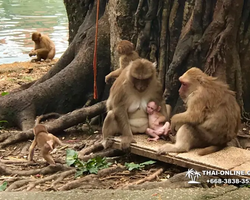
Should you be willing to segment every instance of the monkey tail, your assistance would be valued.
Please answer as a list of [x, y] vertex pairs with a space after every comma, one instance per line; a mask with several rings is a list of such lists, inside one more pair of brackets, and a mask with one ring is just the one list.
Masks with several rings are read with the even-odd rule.
[[40, 124], [41, 121], [44, 121], [48, 119], [55, 118], [57, 119], [58, 118], [62, 115], [58, 114], [60, 113], [56, 113], [52, 112], [54, 113], [50, 113], [43, 115], [42, 115], [36, 118], [35, 125], [35, 126], [39, 124]]
[[213, 153], [218, 151], [224, 148], [226, 146], [211, 146], [201, 149], [198, 150], [198, 155], [202, 156], [205, 155]]

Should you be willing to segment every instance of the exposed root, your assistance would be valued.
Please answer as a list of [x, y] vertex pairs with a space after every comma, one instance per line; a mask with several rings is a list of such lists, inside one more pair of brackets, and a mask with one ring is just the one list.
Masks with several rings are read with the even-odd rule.
[[101, 142], [96, 142], [98, 143], [94, 143], [94, 144], [83, 149], [79, 152], [79, 158], [82, 158], [86, 155], [91, 153], [95, 151], [102, 150], [103, 148], [103, 146]]
[[[92, 106], [79, 109], [73, 111], [64, 115], [63, 115], [57, 119], [46, 123], [46, 125], [48, 132], [55, 134], [56, 133], [63, 130], [78, 124], [84, 121], [87, 117], [90, 118], [101, 114], [105, 112], [106, 109], [105, 104], [106, 106], [106, 101], [102, 101]], [[8, 145], [18, 142], [27, 140], [33, 138], [33, 132], [31, 128], [30, 130], [19, 132], [20, 133], [11, 134], [7, 139], [0, 143], [0, 148], [2, 148]]]
[[58, 189], [61, 191], [63, 191], [73, 189], [78, 187], [82, 185], [83, 182], [89, 181], [96, 178], [102, 177], [108, 174], [125, 170], [125, 167], [123, 166], [114, 166], [116, 167], [112, 167], [100, 170], [95, 176], [94, 174], [88, 175], [83, 177], [68, 183], [60, 188]]
[[23, 186], [27, 185], [32, 179], [24, 179], [26, 180], [21, 180], [17, 181], [12, 184], [7, 188], [6, 189], [5, 191], [8, 192], [12, 191]]
[[13, 170], [8, 169], [8, 167], [1, 163], [0, 164], [0, 174], [3, 175], [13, 175], [28, 176], [38, 174], [46, 175], [44, 174], [51, 174], [60, 171], [64, 171], [70, 169], [69, 167], [65, 167], [65, 166], [58, 164], [60, 165], [54, 165], [56, 166], [50, 165], [49, 166], [39, 169], [34, 169], [25, 171]]
[[54, 188], [55, 188], [56, 183], [57, 184], [65, 178], [75, 173], [76, 173], [76, 169], [71, 169], [73, 170], [66, 171], [60, 174], [60, 175], [53, 183], [52, 181], [51, 187]]
[[80, 159], [84, 161], [86, 161], [92, 158], [99, 157], [110, 157], [119, 155], [123, 152], [122, 151], [115, 149], [109, 149], [104, 151], [103, 151], [87, 155], [83, 156], [79, 156]]
[[138, 22], [139, 16], [143, 6], [144, 0], [139, 0], [139, 2], [137, 8], [137, 9], [134, 15], [135, 15], [134, 23], [134, 27], [136, 33], [138, 29]]
[[11, 134], [10, 132], [4, 132], [6, 133], [1, 133], [0, 138], [0, 142], [1, 142], [7, 139]]
[[27, 188], [27, 191], [30, 191], [31, 190], [37, 185], [45, 182], [48, 181], [52, 180], [58, 177], [59, 176], [61, 175], [59, 174], [53, 174], [53, 175], [46, 177], [45, 178], [30, 182]]
[[163, 167], [159, 169], [152, 174], [146, 177], [144, 177], [144, 178], [137, 181], [133, 183], [131, 183], [128, 185], [123, 188], [125, 189], [129, 189], [131, 185], [136, 185], [146, 182], [151, 181], [155, 179], [161, 174], [164, 172], [165, 168], [164, 169]]

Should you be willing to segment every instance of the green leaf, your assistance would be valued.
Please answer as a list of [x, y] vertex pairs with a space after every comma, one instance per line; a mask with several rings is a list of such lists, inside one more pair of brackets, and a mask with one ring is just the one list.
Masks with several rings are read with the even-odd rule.
[[9, 94], [10, 93], [5, 91], [1, 93], [1, 96], [4, 96]]
[[87, 169], [78, 169], [75, 174], [75, 178], [79, 177], [79, 176], [83, 175], [84, 172], [85, 174], [86, 170]]
[[145, 166], [146, 165], [150, 165], [156, 163], [156, 161], [155, 161], [149, 160], [151, 161], [147, 161], [140, 164]]
[[1, 185], [0, 186], [0, 191], [4, 191], [7, 187], [7, 182], [5, 182]]
[[69, 167], [70, 166], [77, 163], [75, 162], [78, 161], [78, 156], [77, 152], [71, 149], [67, 149], [66, 152], [66, 163]]
[[136, 164], [132, 162], [130, 163], [125, 163], [125, 167], [130, 171], [134, 170], [135, 169], [140, 169], [140, 164]]
[[93, 167], [89, 169], [89, 173], [93, 174], [97, 174], [99, 170], [97, 167]]
[[133, 162], [129, 163], [125, 163], [125, 167], [130, 171], [135, 170], [133, 169], [140, 170], [146, 166], [144, 165], [147, 165], [154, 164], [156, 161], [149, 160], [151, 161], [142, 162], [144, 163], [137, 164]]

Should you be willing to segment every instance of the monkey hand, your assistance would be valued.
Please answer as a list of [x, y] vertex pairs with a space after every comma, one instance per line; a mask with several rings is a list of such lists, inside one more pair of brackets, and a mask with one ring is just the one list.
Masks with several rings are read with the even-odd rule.
[[30, 57], [38, 55], [36, 54], [38, 53], [34, 50], [31, 50], [29, 53], [29, 55]]
[[123, 136], [121, 140], [121, 149], [124, 150], [128, 150], [130, 148], [130, 144], [132, 143], [136, 143], [136, 142], [132, 136]]
[[171, 119], [171, 126], [170, 124], [171, 133], [175, 134], [177, 131], [179, 126], [178, 119], [178, 114], [174, 115]]
[[105, 77], [105, 83], [108, 84], [110, 80], [111, 76], [107, 75]]

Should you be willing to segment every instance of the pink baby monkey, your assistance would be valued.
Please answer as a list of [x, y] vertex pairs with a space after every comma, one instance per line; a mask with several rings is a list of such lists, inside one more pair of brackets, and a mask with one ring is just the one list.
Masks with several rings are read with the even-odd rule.
[[166, 122], [166, 118], [163, 114], [159, 112], [161, 108], [161, 106], [158, 106], [154, 101], [150, 101], [147, 105], [147, 109], [149, 124], [149, 128], [147, 128], [146, 133], [150, 136], [152, 137], [148, 138], [148, 141], [157, 141], [160, 137], [161, 135], [166, 136], [168, 133], [170, 129], [170, 123], [168, 122]]

